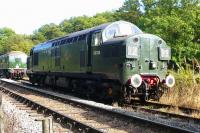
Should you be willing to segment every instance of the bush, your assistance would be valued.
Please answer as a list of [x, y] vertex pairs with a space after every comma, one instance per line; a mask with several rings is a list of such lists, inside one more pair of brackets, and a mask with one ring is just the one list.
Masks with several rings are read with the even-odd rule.
[[174, 87], [170, 89], [167, 93], [162, 96], [160, 100], [161, 103], [169, 104], [177, 106], [181, 106], [185, 107], [194, 108], [200, 109], [200, 74], [194, 73], [195, 72], [189, 69], [182, 69], [177, 72], [170, 72], [175, 76], [176, 82], [176, 83]]

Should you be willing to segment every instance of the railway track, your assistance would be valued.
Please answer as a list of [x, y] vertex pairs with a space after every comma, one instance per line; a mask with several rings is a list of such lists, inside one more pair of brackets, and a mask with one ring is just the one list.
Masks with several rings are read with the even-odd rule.
[[158, 102], [150, 101], [145, 104], [149, 106], [154, 106], [158, 108], [175, 108], [183, 112], [183, 113], [190, 114], [194, 112], [199, 113], [200, 113], [200, 109], [190, 108], [177, 106], [165, 104], [160, 103]]
[[[138, 105], [128, 106], [128, 105], [126, 106], [130, 108], [127, 110], [131, 110], [132, 107], [133, 111], [142, 111], [150, 113], [163, 115], [167, 117], [176, 118], [185, 119], [183, 120], [192, 121], [198, 123], [200, 123], [200, 110], [199, 109], [195, 109], [183, 107], [174, 106], [172, 105], [162, 104], [158, 102], [150, 101], [146, 102], [143, 106], [140, 101], [136, 100], [134, 100], [133, 103]], [[24, 84], [33, 86], [32, 84], [27, 81], [29, 80], [21, 80], [23, 81], [19, 81]], [[194, 114], [198, 114], [199, 116], [199, 117], [196, 118], [192, 116]]]
[[[148, 113], [158, 114], [173, 118], [178, 118], [183, 119], [188, 121], [192, 121], [200, 124], [200, 110], [196, 109], [188, 108], [184, 107], [180, 107], [171, 105], [163, 104], [156, 102], [151, 101], [147, 102], [144, 104], [139, 103], [139, 101], [135, 100], [135, 105], [133, 105], [129, 106], [129, 110], [131, 108], [134, 110], [139, 111], [150, 112]], [[199, 115], [196, 117], [192, 116], [194, 115]]]
[[[144, 104], [142, 105], [147, 106], [150, 106], [154, 108], [175, 108], [183, 112], [183, 113], [190, 114], [194, 112], [199, 113], [200, 113], [200, 109], [191, 108], [176, 106], [167, 104], [163, 104], [158, 102], [152, 101], [148, 101]], [[36, 86], [32, 84], [31, 84], [28, 79], [23, 79], [25, 80], [17, 80], [23, 84], [31, 86]], [[139, 104], [141, 105], [140, 101], [138, 100], [133, 100], [134, 103]]]
[[[6, 93], [9, 93], [11, 96], [16, 98], [27, 105], [47, 115], [52, 115], [54, 119], [65, 125], [69, 128], [74, 131], [83, 132], [120, 132], [118, 131], [125, 132], [134, 132], [134, 130], [138, 130], [132, 126], [136, 123], [138, 123], [134, 126], [142, 126], [142, 128], [148, 127], [153, 130], [158, 129], [157, 132], [165, 131], [166, 132], [199, 132], [200, 127], [198, 128], [190, 127], [180, 126], [172, 124], [171, 125], [168, 123], [173, 123], [172, 121], [168, 122], [161, 122], [154, 118], [147, 119], [140, 116], [134, 114], [134, 112], [129, 112], [125, 110], [115, 107], [104, 105], [97, 103], [80, 99], [65, 95], [37, 89], [33, 87], [27, 86], [14, 82], [8, 82], [8, 80], [1, 80], [1, 90]], [[34, 93], [34, 95], [31, 99], [32, 93]], [[71, 111], [67, 111], [70, 109], [73, 108]], [[58, 104], [60, 106], [54, 106]], [[16, 89], [9, 89], [14, 88]], [[83, 116], [84, 113], [84, 118]]]
[[198, 118], [190, 116], [183, 114], [174, 113], [165, 111], [163, 111], [155, 109], [151, 109], [143, 107], [133, 106], [132, 108], [135, 110], [140, 111], [149, 112], [147, 113], [157, 114], [165, 116], [169, 118], [177, 118], [184, 119], [186, 121], [192, 121], [196, 123], [199, 123], [200, 125], [200, 118]]

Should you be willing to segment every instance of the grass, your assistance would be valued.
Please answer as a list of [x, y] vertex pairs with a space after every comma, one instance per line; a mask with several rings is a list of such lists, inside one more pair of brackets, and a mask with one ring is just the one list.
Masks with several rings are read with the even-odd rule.
[[195, 73], [191, 70], [188, 70], [182, 69], [178, 72], [169, 72], [174, 75], [176, 80], [176, 85], [172, 88], [166, 93], [161, 97], [160, 102], [162, 103], [185, 107], [191, 108], [200, 109], [200, 74], [193, 74]]

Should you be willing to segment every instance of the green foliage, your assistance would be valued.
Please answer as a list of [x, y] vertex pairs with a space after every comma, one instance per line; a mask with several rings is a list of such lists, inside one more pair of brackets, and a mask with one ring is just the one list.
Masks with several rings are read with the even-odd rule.
[[4, 52], [6, 45], [6, 44], [9, 38], [10, 37], [16, 34], [15, 33], [12, 29], [11, 29], [4, 27], [6, 28], [1, 28], [0, 31], [0, 52], [2, 55], [5, 51]]
[[26, 53], [29, 53], [30, 48], [33, 46], [33, 42], [26, 36], [22, 35], [16, 35], [18, 34], [10, 36], [6, 42], [5, 43], [4, 51], [2, 52], [6, 53], [10, 51], [22, 51]]
[[172, 88], [161, 97], [160, 102], [163, 103], [178, 106], [194, 108], [200, 109], [200, 88], [199, 90], [200, 84], [200, 76], [199, 74], [195, 74], [193, 70], [187, 69], [182, 69], [182, 68], [177, 72], [179, 73], [171, 72], [175, 77], [176, 81], [176, 82], [175, 86]]
[[5, 53], [13, 50], [17, 50], [22, 51], [28, 54], [32, 46], [39, 43], [68, 34], [73, 32], [82, 30], [96, 26], [110, 21], [114, 21], [114, 13], [112, 12], [105, 12], [103, 13], [99, 13], [92, 17], [83, 16], [77, 17], [73, 17], [67, 20], [65, 20], [58, 25], [52, 23], [41, 26], [38, 30], [34, 31], [33, 35], [29, 36], [16, 34], [13, 30], [8, 28], [4, 28], [0, 29], [0, 53]]
[[1, 28], [0, 31], [0, 37], [6, 36], [10, 36], [16, 33], [11, 29], [9, 28], [4, 27], [6, 28]]
[[4, 54], [5, 53], [12, 51], [22, 51], [26, 53], [29, 53], [29, 51], [33, 45], [33, 43], [30, 36], [23, 35], [19, 35], [15, 33], [12, 29], [7, 28], [4, 28], [0, 29], [0, 53]]
[[139, 1], [137, 0], [126, 0], [124, 3], [124, 5], [116, 11], [115, 15], [114, 15], [116, 20], [120, 20], [122, 19], [133, 23], [137, 25], [138, 25], [140, 16], [142, 15], [142, 12], [140, 10], [141, 5]]
[[46, 41], [46, 39], [44, 35], [43, 34], [43, 33], [35, 31], [33, 35], [32, 34], [32, 39], [36, 45], [37, 43], [38, 45], [38, 43]]
[[136, 24], [144, 31], [149, 33], [158, 35], [166, 41], [168, 45], [172, 46], [172, 59], [181, 65], [185, 60], [191, 61], [194, 57], [199, 60], [200, 60], [200, 30], [200, 0], [169, 0], [171, 1], [163, 0], [126, 0], [121, 8], [117, 12], [118, 19], [122, 19], [127, 20]]
[[29, 36], [23, 35], [13, 35], [15, 36], [11, 36], [7, 42], [7, 45], [5, 50], [3, 50], [7, 52], [12, 51], [22, 51], [26, 53], [29, 53], [29, 51], [33, 45], [33, 42], [31, 41]]
[[51, 23], [52, 24], [48, 24], [44, 25], [38, 29], [38, 30], [34, 32], [33, 39], [33, 40], [38, 41], [36, 40], [43, 42], [41, 41], [49, 40], [54, 38], [59, 37], [64, 35], [64, 32], [62, 32], [58, 25]]
[[86, 16], [73, 17], [69, 19], [64, 20], [58, 25], [52, 23], [50, 24], [43, 25], [30, 36], [19, 35], [15, 33], [12, 29], [6, 28], [0, 29], [0, 52], [3, 53], [12, 50], [21, 50], [27, 53], [33, 45], [36, 44], [77, 31], [83, 30], [89, 28], [105, 23], [118, 20], [125, 20], [131, 22], [135, 24], [145, 32], [158, 35], [166, 41], [168, 45], [170, 45], [172, 49], [172, 59], [180, 65], [186, 61], [190, 62], [194, 57], [200, 61], [200, 1], [198, 0], [125, 0], [124, 4], [117, 11], [111, 12], [107, 12], [99, 13], [94, 16], [90, 17]]
[[76, 31], [84, 30], [84, 29], [92, 27], [92, 23], [89, 17], [85, 16], [81, 16], [79, 17], [75, 17], [68, 19], [70, 20], [64, 20], [66, 21], [62, 22], [64, 24], [61, 24], [61, 28], [63, 25], [64, 32], [69, 33]]
[[96, 15], [92, 17], [84, 16], [77, 17], [73, 17], [67, 20], [67, 19], [60, 23], [60, 25], [59, 25], [63, 33], [64, 31], [67, 34], [77, 31], [83, 30], [89, 28], [99, 25], [104, 23], [109, 22], [114, 20], [114, 14], [110, 12], [103, 12], [105, 13], [97, 14]]

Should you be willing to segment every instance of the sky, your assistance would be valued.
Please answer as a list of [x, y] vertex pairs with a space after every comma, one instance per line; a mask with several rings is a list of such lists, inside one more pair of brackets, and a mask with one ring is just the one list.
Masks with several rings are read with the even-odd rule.
[[0, 0], [0, 28], [7, 27], [13, 29], [16, 33], [21, 34], [32, 34], [32, 33], [43, 25], [53, 23], [58, 24], [65, 19], [68, 19], [72, 17], [85, 15], [90, 16], [106, 11], [110, 11], [115, 10], [122, 6], [124, 1], [125, 0]]

